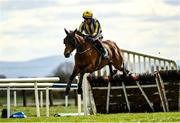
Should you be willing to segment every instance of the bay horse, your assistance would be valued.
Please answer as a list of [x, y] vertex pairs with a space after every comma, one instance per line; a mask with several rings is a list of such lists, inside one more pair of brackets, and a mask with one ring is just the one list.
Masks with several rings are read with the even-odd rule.
[[122, 70], [123, 63], [123, 59], [122, 52], [118, 46], [117, 47], [116, 43], [110, 40], [102, 41], [102, 45], [107, 49], [108, 53], [108, 59], [103, 59], [101, 55], [93, 45], [91, 42], [91, 41], [86, 40], [85, 35], [76, 30], [68, 32], [65, 28], [66, 37], [64, 39], [64, 46], [65, 44], [64, 54], [65, 58], [71, 57], [70, 56], [70, 55], [76, 48], [75, 59], [75, 65], [72, 73], [67, 84], [66, 90], [66, 94], [68, 94], [69, 90], [70, 90], [71, 84], [74, 78], [79, 74], [80, 74], [80, 77], [78, 85], [78, 93], [82, 94], [82, 80], [85, 73], [91, 73], [102, 68], [106, 65], [109, 65], [110, 69], [111, 72], [112, 68], [111, 63], [116, 69], [121, 70]]

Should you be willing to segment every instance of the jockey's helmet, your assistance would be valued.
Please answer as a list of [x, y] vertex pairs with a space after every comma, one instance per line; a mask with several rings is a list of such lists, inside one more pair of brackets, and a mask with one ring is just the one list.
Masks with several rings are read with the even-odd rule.
[[93, 15], [93, 13], [91, 11], [87, 10], [85, 12], [84, 10], [83, 17], [85, 19], [92, 19]]

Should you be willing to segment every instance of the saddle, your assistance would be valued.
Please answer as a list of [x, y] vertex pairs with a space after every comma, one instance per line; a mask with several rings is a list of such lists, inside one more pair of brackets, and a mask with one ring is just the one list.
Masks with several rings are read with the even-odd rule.
[[92, 38], [88, 36], [85, 38], [85, 40], [90, 41], [95, 48], [101, 55], [104, 59], [108, 59], [108, 52], [106, 48], [104, 46], [103, 48], [102, 42], [102, 38], [104, 37], [97, 38], [99, 39], [96, 38]]

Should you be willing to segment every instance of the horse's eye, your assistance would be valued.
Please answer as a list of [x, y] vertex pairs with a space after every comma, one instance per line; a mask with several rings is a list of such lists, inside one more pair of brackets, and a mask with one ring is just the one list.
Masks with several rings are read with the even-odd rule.
[[68, 38], [65, 38], [64, 40], [64, 44], [68, 44]]
[[70, 38], [72, 39], [69, 41], [74, 42], [74, 38]]
[[68, 37], [64, 38], [64, 44], [66, 45], [70, 45], [74, 46], [75, 40], [72, 36], [66, 36]]

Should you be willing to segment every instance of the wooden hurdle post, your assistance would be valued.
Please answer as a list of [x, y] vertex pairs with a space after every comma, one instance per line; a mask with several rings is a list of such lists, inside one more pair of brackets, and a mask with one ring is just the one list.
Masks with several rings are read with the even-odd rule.
[[158, 74], [157, 72], [158, 76], [161, 88], [163, 96], [163, 97], [165, 104], [166, 110], [168, 113], [169, 109], [169, 106], [168, 101], [166, 95], [164, 83], [158, 71]]
[[[111, 87], [111, 83], [112, 82], [108, 81], [107, 95], [106, 106], [106, 113], [109, 113], [109, 109], [110, 99], [110, 93]], [[112, 65], [113, 64], [109, 63], [109, 69], [111, 77], [112, 79], [113, 75], [113, 69], [112, 71], [113, 67], [112, 69]]]
[[131, 112], [131, 110], [128, 98], [125, 85], [123, 81], [122, 83], [123, 93], [124, 93], [125, 99], [127, 106], [129, 112]]
[[153, 112], [154, 112], [153, 104], [152, 104], [147, 96], [139, 83], [139, 81], [136, 81], [136, 83], [142, 94], [149, 105]]
[[109, 113], [109, 108], [110, 100], [110, 96], [111, 84], [112, 83], [108, 82], [107, 94], [106, 107], [106, 113]]
[[97, 113], [95, 104], [94, 99], [92, 92], [91, 87], [87, 79], [87, 74], [85, 74], [83, 78], [83, 84], [82, 82], [83, 89], [82, 87], [83, 91], [83, 99], [84, 111], [84, 115], [95, 115]]
[[159, 73], [157, 72], [155, 72], [155, 79], [157, 86], [160, 98], [163, 109], [164, 112], [168, 112], [169, 111], [168, 102], [166, 97], [164, 84], [161, 78]]

